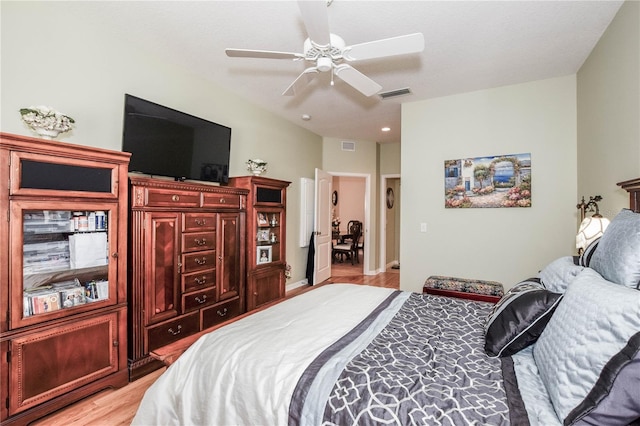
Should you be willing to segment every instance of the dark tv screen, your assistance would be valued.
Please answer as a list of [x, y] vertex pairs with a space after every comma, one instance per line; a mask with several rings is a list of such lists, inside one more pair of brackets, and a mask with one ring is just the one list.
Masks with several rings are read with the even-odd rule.
[[214, 182], [224, 184], [228, 183], [231, 128], [206, 120], [127, 94], [125, 94], [125, 107], [122, 150], [131, 153], [129, 171], [151, 175], [169, 177], [179, 180], [194, 180]]

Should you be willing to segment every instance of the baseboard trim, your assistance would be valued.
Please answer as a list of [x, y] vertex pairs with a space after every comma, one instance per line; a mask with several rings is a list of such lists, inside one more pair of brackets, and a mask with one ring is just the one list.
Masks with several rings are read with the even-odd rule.
[[305, 277], [305, 279], [293, 283], [287, 284], [286, 285], [285, 292], [288, 292], [297, 288], [308, 285], [308, 281]]

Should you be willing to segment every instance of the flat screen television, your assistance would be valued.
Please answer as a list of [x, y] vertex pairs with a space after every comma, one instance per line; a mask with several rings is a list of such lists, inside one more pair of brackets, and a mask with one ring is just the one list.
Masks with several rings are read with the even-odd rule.
[[125, 94], [125, 105], [122, 150], [131, 153], [129, 171], [155, 176], [169, 177], [178, 180], [193, 180], [215, 182], [222, 184], [228, 183], [231, 134], [231, 128], [206, 120], [127, 94]]

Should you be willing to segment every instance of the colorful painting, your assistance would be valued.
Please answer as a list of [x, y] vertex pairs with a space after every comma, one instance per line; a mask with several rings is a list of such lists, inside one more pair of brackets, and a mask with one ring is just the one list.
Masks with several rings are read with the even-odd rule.
[[508, 207], [531, 207], [531, 153], [471, 158], [444, 161], [445, 181], [445, 208], [485, 208]]

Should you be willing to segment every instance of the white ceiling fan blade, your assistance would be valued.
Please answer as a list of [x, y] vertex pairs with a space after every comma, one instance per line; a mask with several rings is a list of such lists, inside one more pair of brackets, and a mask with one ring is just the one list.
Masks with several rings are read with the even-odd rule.
[[379, 84], [372, 80], [349, 65], [345, 64], [342, 64], [335, 67], [334, 70], [334, 74], [366, 96], [371, 96], [379, 92], [383, 88]]
[[416, 33], [407, 35], [367, 42], [346, 47], [343, 52], [344, 60], [353, 61], [371, 59], [398, 55], [422, 52], [425, 46], [424, 37], [422, 33]]
[[299, 0], [298, 3], [308, 36], [316, 45], [323, 46], [328, 46], [330, 43], [330, 35], [329, 24], [326, 0], [322, 0], [318, 1], [314, 0]]
[[304, 70], [288, 88], [283, 92], [283, 96], [293, 96], [300, 92], [303, 89], [314, 79], [318, 72], [317, 67], [311, 67]]
[[283, 52], [273, 51], [257, 50], [241, 49], [236, 49], [227, 48], [225, 51], [228, 57], [234, 57], [256, 58], [277, 59], [300, 59], [304, 57], [304, 56], [298, 53]]

